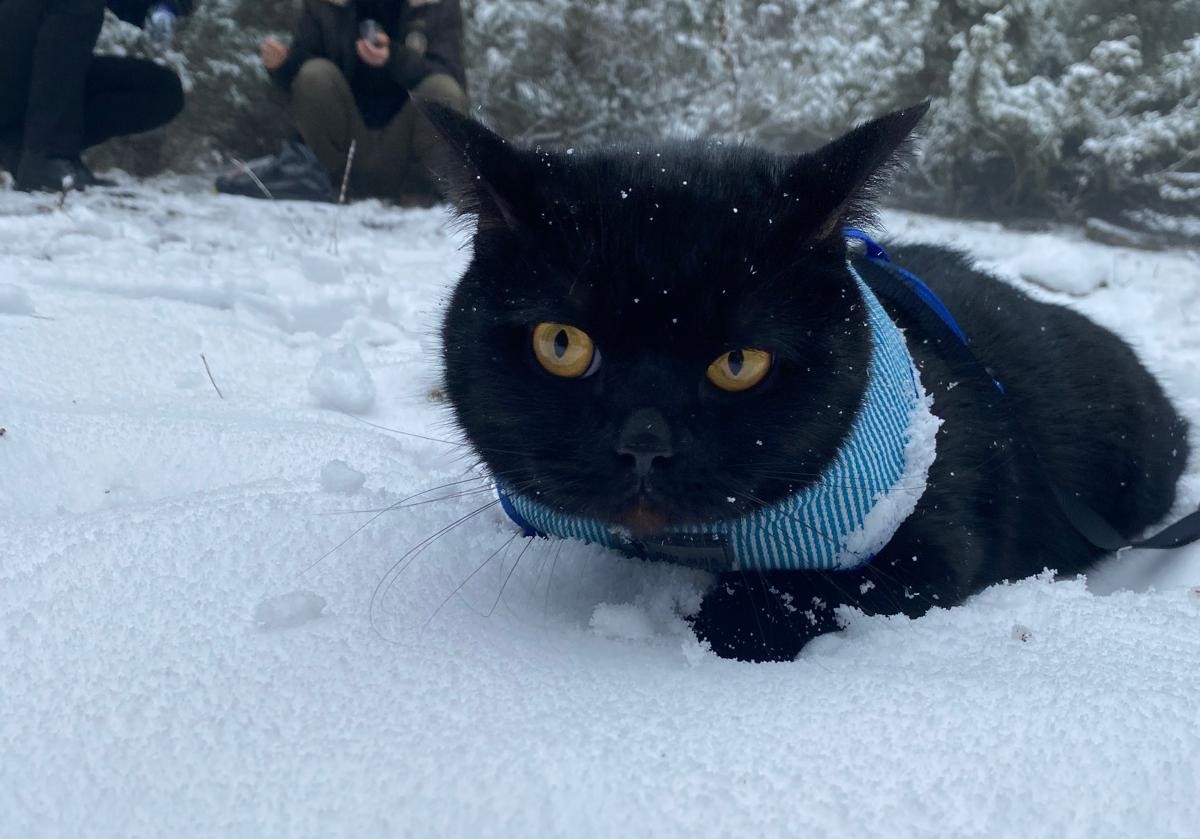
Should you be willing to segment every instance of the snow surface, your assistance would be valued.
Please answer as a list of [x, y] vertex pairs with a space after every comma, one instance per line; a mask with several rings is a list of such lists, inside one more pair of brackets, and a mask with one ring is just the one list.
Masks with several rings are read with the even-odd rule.
[[31, 299], [24, 289], [10, 284], [0, 284], [0, 314], [21, 315], [31, 315], [35, 312]]
[[257, 626], [262, 630], [282, 629], [300, 625], [320, 617], [327, 604], [323, 598], [312, 592], [300, 590], [264, 599], [255, 608], [254, 615]]
[[358, 351], [353, 345], [348, 344], [339, 350], [323, 353], [309, 379], [308, 388], [320, 407], [352, 413], [363, 413], [369, 411], [375, 402], [376, 388], [369, 372], [366, 368]]
[[328, 492], [336, 492], [350, 494], [355, 493], [365, 485], [366, 475], [350, 467], [344, 460], [333, 460], [323, 466], [321, 470], [321, 487]]
[[[750, 665], [720, 660], [702, 650], [678, 615], [694, 607], [709, 578], [692, 571], [628, 560], [585, 545], [518, 541], [454, 436], [438, 387], [437, 313], [467, 256], [439, 212], [265, 203], [206, 194], [187, 182], [160, 181], [68, 200], [0, 192], [0, 287], [13, 287], [0, 318], [0, 771], [0, 834], [5, 836], [780, 835], [1197, 836], [1200, 813], [1200, 550], [1120, 556], [1086, 582], [1043, 577], [991, 588], [963, 606], [914, 619], [853, 617], [846, 633], [817, 640], [790, 665]], [[1200, 428], [1200, 264], [1192, 253], [1138, 253], [1085, 242], [1073, 233], [1021, 234], [986, 225], [889, 215], [892, 233], [960, 244], [1006, 275], [1026, 278], [1128, 335]], [[364, 418], [315, 405], [309, 376], [347, 346], [360, 356], [377, 395]], [[322, 470], [336, 460], [366, 477], [352, 496]], [[1182, 490], [1188, 504], [1200, 503], [1200, 467], [1194, 463]]]

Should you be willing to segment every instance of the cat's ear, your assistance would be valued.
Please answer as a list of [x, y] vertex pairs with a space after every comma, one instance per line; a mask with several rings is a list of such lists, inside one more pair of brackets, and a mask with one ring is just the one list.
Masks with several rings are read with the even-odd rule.
[[911, 133], [930, 107], [928, 101], [886, 115], [858, 126], [839, 138], [812, 152], [800, 156], [787, 171], [783, 183], [789, 199], [790, 229], [794, 233], [812, 242], [840, 236], [843, 226], [867, 223], [874, 218], [874, 203], [880, 188], [886, 185], [893, 169], [902, 162], [909, 146]]
[[421, 113], [433, 126], [442, 141], [433, 151], [430, 167], [449, 200], [461, 215], [476, 217], [480, 229], [499, 227], [514, 229], [517, 225], [522, 199], [531, 193], [536, 169], [528, 153], [513, 146], [477, 121], [433, 100], [414, 101]]

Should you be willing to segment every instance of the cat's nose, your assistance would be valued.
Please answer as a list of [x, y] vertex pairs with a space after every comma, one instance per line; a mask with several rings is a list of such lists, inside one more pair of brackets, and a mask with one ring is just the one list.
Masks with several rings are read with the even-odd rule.
[[670, 429], [666, 419], [658, 409], [643, 408], [634, 411], [627, 420], [622, 428], [617, 441], [616, 452], [623, 457], [631, 458], [634, 473], [641, 478], [649, 475], [656, 461], [670, 458], [674, 453], [672, 445]]

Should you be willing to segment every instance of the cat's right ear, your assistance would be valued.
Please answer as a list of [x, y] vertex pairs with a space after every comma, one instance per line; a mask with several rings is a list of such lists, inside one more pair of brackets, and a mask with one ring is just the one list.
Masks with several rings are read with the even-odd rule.
[[515, 229], [519, 220], [521, 196], [530, 194], [535, 169], [527, 153], [515, 147], [477, 121], [437, 101], [413, 99], [420, 112], [433, 126], [442, 141], [433, 151], [430, 168], [459, 214], [476, 217], [479, 229], [498, 228]]
[[870, 224], [875, 220], [875, 205], [878, 194], [890, 179], [890, 173], [905, 159], [913, 130], [929, 109], [929, 101], [896, 111], [860, 125], [826, 145], [795, 160], [785, 177], [784, 185], [792, 201], [792, 211], [789, 215], [789, 233], [797, 238], [822, 240], [834, 237], [841, 239], [843, 227]]

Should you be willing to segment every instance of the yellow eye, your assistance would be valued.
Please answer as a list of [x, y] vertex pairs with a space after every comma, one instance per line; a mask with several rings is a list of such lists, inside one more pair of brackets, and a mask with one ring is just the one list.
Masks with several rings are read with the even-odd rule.
[[532, 340], [535, 356], [544, 369], [557, 376], [568, 378], [580, 378], [594, 373], [599, 361], [599, 353], [590, 337], [580, 329], [569, 325], [545, 321], [534, 328]]
[[726, 353], [710, 364], [707, 370], [707, 377], [715, 385], [723, 390], [731, 392], [739, 392], [747, 390], [760, 383], [770, 370], [773, 358], [770, 352], [756, 349], [745, 348]]

